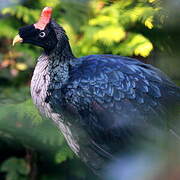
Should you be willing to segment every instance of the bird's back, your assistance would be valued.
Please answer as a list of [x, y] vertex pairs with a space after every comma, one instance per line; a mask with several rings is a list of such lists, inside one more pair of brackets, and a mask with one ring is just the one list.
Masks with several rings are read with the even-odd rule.
[[168, 77], [159, 70], [150, 65], [141, 62], [135, 59], [124, 57], [112, 55], [93, 55], [87, 56], [77, 59], [72, 65], [71, 71], [69, 73], [69, 79], [68, 83], [64, 87], [64, 95], [66, 103], [70, 102], [78, 108], [84, 107], [89, 106], [93, 103], [110, 112], [123, 115], [124, 114], [128, 115], [127, 119], [130, 115], [127, 113], [122, 113], [121, 110], [128, 111], [134, 110], [133, 114], [139, 116], [138, 112], [139, 113], [143, 114], [147, 117], [149, 111], [149, 115], [160, 115], [167, 112], [167, 109], [172, 107], [172, 105], [178, 103], [180, 100], [180, 88], [170, 81]]

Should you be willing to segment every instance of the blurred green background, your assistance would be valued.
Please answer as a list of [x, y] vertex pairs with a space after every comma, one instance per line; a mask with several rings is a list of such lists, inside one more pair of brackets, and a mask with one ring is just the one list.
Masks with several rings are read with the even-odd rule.
[[180, 85], [180, 53], [179, 49], [180, 35], [180, 21], [179, 17], [180, 3], [178, 0], [106, 0], [1, 0], [0, 3], [0, 155], [0, 179], [11, 180], [29, 180], [86, 179], [90, 179], [94, 178], [87, 168], [76, 158], [66, 144], [61, 134], [51, 121], [42, 119], [32, 103], [29, 90], [29, 85], [37, 57], [41, 54], [42, 49], [27, 44], [19, 45], [12, 47], [12, 39], [17, 33], [19, 28], [25, 25], [34, 23], [38, 20], [41, 10], [46, 6], [53, 7], [53, 17], [67, 32], [74, 54], [78, 57], [91, 54], [114, 54], [135, 57], [142, 61], [152, 64], [159, 68], [171, 77], [174, 82]]

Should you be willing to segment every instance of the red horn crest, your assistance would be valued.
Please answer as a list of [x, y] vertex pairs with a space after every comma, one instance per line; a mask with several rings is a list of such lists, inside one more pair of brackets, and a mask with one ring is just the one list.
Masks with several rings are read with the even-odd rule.
[[52, 13], [52, 8], [48, 7], [46, 7], [42, 10], [41, 15], [39, 21], [36, 23], [34, 25], [36, 29], [44, 30], [46, 26], [50, 21]]

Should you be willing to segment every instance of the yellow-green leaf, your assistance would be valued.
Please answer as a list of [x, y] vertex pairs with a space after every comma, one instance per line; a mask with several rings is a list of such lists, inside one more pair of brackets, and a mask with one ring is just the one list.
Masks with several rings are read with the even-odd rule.
[[105, 43], [106, 43], [110, 44], [114, 42], [118, 42], [124, 39], [126, 35], [126, 33], [123, 28], [119, 26], [119, 27], [110, 26], [110, 27], [103, 28], [99, 30], [95, 35], [94, 33], [93, 39], [96, 41], [100, 40], [101, 41]]
[[19, 71], [23, 71], [27, 69], [29, 67], [24, 63], [16, 63], [16, 69], [21, 70]]
[[134, 54], [138, 56], [139, 55], [143, 57], [147, 57], [153, 49], [153, 46], [151, 42], [146, 42], [141, 44], [134, 50]]
[[153, 22], [153, 17], [152, 16], [148, 18], [145, 20], [145, 26], [149, 28], [150, 29], [152, 29], [154, 26], [152, 22]]

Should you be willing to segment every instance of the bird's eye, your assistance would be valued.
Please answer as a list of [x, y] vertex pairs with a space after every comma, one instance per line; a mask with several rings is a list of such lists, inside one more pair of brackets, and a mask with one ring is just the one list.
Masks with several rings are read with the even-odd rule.
[[46, 32], [40, 32], [39, 35], [39, 37], [44, 38], [46, 34], [44, 33]]

